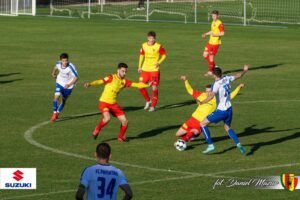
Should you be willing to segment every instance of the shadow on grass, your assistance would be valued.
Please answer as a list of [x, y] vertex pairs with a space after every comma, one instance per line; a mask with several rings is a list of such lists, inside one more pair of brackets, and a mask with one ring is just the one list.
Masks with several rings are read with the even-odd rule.
[[[0, 84], [5, 84], [12, 83], [16, 81], [20, 81], [24, 79], [12, 79], [10, 80], [0, 80]], [[12, 73], [0, 74], [0, 77], [7, 77], [15, 75], [22, 74], [18, 72], [15, 73]]]
[[[245, 155], [254, 155], [255, 152], [262, 147], [277, 144], [288, 141], [289, 140], [300, 138], [300, 133], [299, 131], [290, 135], [275, 139], [265, 142], [261, 142], [243, 145], [246, 147], [251, 147], [249, 148], [251, 149], [247, 148], [246, 149], [248, 153]], [[275, 127], [255, 128], [253, 128], [257, 125], [253, 125], [251, 126], [246, 128], [242, 133], [236, 135], [240, 138], [246, 136], [250, 136], [263, 133], [267, 134], [270, 133], [275, 133], [284, 132], [288, 131], [299, 130], [300, 128], [287, 129], [277, 130], [271, 130]], [[230, 139], [228, 135], [224, 136], [213, 138], [213, 141], [216, 142], [225, 140]], [[229, 151], [236, 149], [236, 145], [231, 147], [224, 150], [213, 154], [222, 154]]]
[[[136, 136], [132, 137], [127, 137], [128, 140], [143, 139], [156, 136], [170, 130], [178, 129], [181, 125], [179, 124], [175, 125], [171, 125], [165, 126], [160, 127], [145, 131]], [[108, 142], [110, 141], [117, 140], [116, 138], [112, 138], [110, 139], [104, 140], [101, 142]]]
[[170, 109], [182, 107], [194, 104], [196, 104], [196, 101], [194, 100], [187, 100], [187, 101], [176, 103], [171, 104], [162, 106], [161, 105], [158, 109], [159, 112], [159, 110]]
[[24, 79], [11, 79], [13, 80], [0, 81], [0, 84], [5, 84], [12, 83], [16, 81], [20, 81]]
[[[284, 64], [282, 63], [278, 63], [280, 64], [265, 65], [264, 66], [252, 67], [249, 68], [249, 71], [256, 70], [266, 69], [270, 69], [278, 67]], [[235, 72], [238, 72], [242, 70], [240, 69], [236, 69], [238, 70], [228, 70], [223, 72], [223, 74], [227, 74]]]

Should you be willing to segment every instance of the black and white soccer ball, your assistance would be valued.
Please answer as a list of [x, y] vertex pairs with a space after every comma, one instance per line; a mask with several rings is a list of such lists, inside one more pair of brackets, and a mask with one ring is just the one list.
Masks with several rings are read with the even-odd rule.
[[187, 146], [186, 142], [180, 139], [178, 139], [175, 143], [174, 145], [177, 150], [180, 151], [184, 151], [187, 147]]

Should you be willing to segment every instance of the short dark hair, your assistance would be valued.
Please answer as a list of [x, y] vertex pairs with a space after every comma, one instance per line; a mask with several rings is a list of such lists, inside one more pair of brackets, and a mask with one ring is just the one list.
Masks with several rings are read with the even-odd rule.
[[212, 72], [215, 76], [220, 77], [222, 77], [222, 72], [221, 68], [217, 67], [214, 67]]
[[213, 85], [210, 84], [206, 85], [206, 88], [211, 88], [211, 86]]
[[125, 63], [119, 63], [118, 65], [118, 69], [125, 68], [127, 69], [128, 67], [129, 66]]
[[97, 145], [96, 150], [97, 157], [101, 159], [109, 159], [111, 152], [111, 148], [109, 144], [107, 143], [101, 143]]
[[155, 38], [156, 38], [156, 33], [153, 31], [149, 31], [147, 35], [147, 36], [151, 36]]
[[66, 53], [62, 53], [60, 56], [60, 60], [63, 59], [68, 59], [69, 57], [70, 56]]
[[213, 14], [219, 15], [219, 11], [218, 10], [214, 10], [210, 13]]

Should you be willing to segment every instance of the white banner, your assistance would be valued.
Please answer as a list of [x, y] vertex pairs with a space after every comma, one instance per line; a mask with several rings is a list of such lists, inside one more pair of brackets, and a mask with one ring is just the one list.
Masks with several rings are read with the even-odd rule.
[[36, 168], [0, 168], [0, 189], [22, 189], [20, 190], [29, 189], [36, 189]]

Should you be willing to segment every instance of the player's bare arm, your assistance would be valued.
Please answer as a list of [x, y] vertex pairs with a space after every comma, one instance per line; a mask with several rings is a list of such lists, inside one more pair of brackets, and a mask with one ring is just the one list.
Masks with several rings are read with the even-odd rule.
[[72, 85], [76, 83], [79, 79], [79, 77], [74, 77], [76, 78], [73, 78], [71, 82], [66, 84], [64, 87], [66, 89], [70, 87]]
[[235, 79], [238, 79], [242, 77], [248, 70], [250, 65], [246, 64], [245, 63], [243, 70], [244, 71], [239, 72], [234, 75]]
[[51, 74], [53, 78], [56, 78], [58, 73], [58, 69], [57, 71], [56, 67], [54, 67]]
[[201, 101], [197, 100], [197, 103], [200, 105], [205, 104], [212, 100], [215, 96], [216, 95], [212, 92], [208, 92], [210, 93], [207, 93], [207, 98], [205, 100]]
[[132, 199], [133, 195], [131, 188], [128, 184], [124, 185], [121, 185], [120, 188], [124, 191], [125, 195], [124, 194], [123, 200], [128, 200]]
[[208, 36], [212, 34], [212, 32], [210, 30], [209, 32], [203, 33], [202, 36], [203, 39], [207, 37], [205, 36]]
[[83, 200], [84, 198], [85, 191], [85, 187], [82, 185], [81, 184], [78, 188], [77, 192], [76, 193], [75, 199], [78, 200]]
[[215, 34], [211, 33], [210, 35], [214, 37], [221, 37], [225, 35], [225, 32], [223, 31], [218, 34]]

